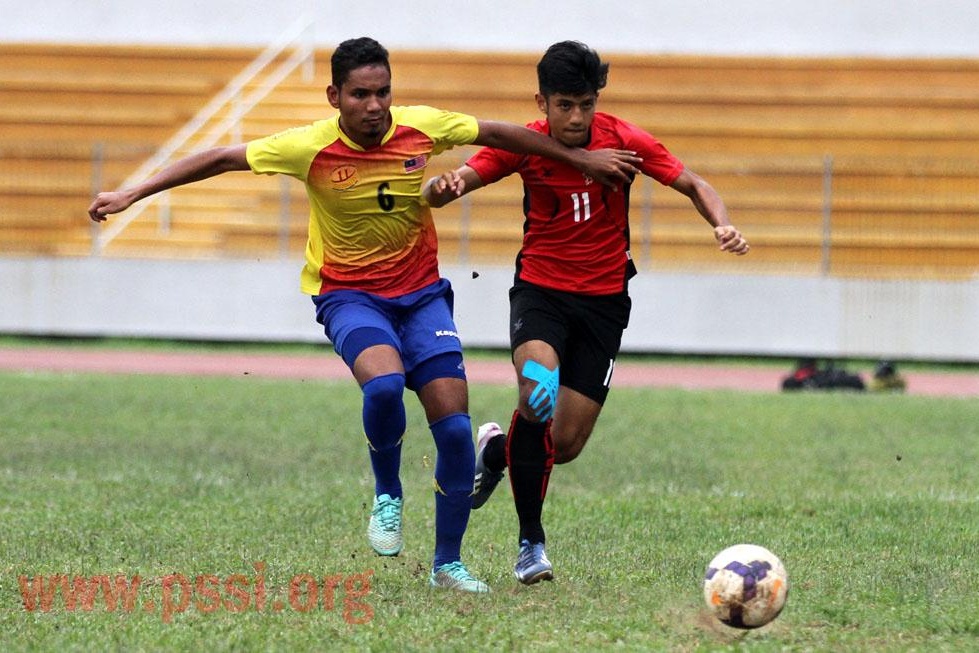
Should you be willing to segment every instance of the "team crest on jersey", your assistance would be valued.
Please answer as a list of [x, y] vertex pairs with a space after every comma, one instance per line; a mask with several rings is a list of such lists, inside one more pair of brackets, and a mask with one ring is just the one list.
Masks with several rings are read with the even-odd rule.
[[358, 171], [355, 165], [351, 164], [343, 164], [332, 169], [329, 176], [331, 184], [334, 190], [340, 191], [349, 189], [356, 185], [359, 181]]
[[404, 161], [404, 169], [406, 173], [409, 173], [424, 168], [427, 164], [427, 155], [422, 154]]
[[583, 174], [584, 180], [585, 185], [588, 185], [592, 184], [594, 180], [590, 176], [586, 175]]

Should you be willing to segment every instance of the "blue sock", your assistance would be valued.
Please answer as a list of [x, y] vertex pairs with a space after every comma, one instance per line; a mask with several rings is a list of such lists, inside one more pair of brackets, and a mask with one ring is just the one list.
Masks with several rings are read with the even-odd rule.
[[399, 474], [401, 457], [401, 444], [406, 426], [406, 416], [403, 398], [405, 379], [403, 374], [393, 373], [373, 378], [362, 386], [363, 396], [363, 421], [364, 429], [369, 445], [369, 451], [375, 479], [375, 495], [387, 494], [394, 498], [401, 498], [403, 493]]
[[474, 481], [475, 456], [470, 415], [456, 412], [430, 425], [437, 451], [435, 470], [436, 541], [433, 569], [444, 564], [460, 560], [462, 539], [468, 524], [472, 501], [472, 493]]

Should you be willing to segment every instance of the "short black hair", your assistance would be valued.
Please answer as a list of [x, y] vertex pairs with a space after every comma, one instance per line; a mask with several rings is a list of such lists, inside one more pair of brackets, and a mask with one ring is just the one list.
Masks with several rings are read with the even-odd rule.
[[537, 65], [539, 92], [546, 97], [556, 93], [571, 95], [583, 95], [589, 93], [597, 93], [606, 86], [609, 64], [602, 62], [597, 52], [583, 43], [576, 41], [562, 41], [549, 47]]
[[385, 67], [390, 75], [389, 52], [377, 41], [369, 37], [361, 37], [344, 41], [338, 45], [331, 57], [332, 85], [339, 88], [348, 80], [351, 71], [364, 66], [373, 65], [381, 65]]

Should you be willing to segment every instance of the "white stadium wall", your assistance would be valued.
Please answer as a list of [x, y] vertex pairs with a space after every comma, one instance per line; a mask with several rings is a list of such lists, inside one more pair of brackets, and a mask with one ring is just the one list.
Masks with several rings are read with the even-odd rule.
[[[724, 275], [641, 274], [632, 281], [633, 315], [622, 346], [625, 351], [712, 354], [888, 358], [979, 362], [979, 281], [952, 283], [866, 281], [825, 277], [779, 277]], [[85, 258], [29, 259], [0, 258], [0, 275], [6, 287], [0, 302], [0, 333], [72, 336], [116, 336], [189, 339], [326, 342], [314, 317], [311, 300], [297, 290], [300, 261], [265, 263], [225, 261], [170, 261]], [[445, 267], [442, 272], [454, 283], [457, 326], [467, 347], [506, 347], [508, 330], [507, 290], [513, 274], [510, 268], [480, 269], [476, 279], [471, 268]]]

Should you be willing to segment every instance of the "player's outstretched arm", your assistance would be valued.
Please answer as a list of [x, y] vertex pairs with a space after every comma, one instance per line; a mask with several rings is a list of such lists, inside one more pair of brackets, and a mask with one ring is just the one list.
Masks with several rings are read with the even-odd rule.
[[250, 169], [245, 155], [246, 145], [239, 145], [213, 148], [191, 155], [175, 162], [144, 182], [131, 188], [110, 192], [102, 192], [97, 195], [89, 207], [88, 212], [92, 220], [98, 222], [105, 221], [108, 215], [121, 212], [139, 200], [164, 190], [215, 176], [230, 171]]
[[473, 144], [493, 147], [521, 154], [536, 154], [568, 163], [599, 182], [613, 187], [622, 182], [629, 182], [640, 170], [636, 167], [643, 161], [634, 151], [610, 149], [589, 151], [582, 148], [574, 148], [563, 145], [556, 139], [530, 129], [509, 123], [496, 121], [479, 121], [479, 134]]
[[749, 244], [736, 227], [731, 224], [725, 204], [714, 188], [704, 179], [688, 169], [684, 169], [680, 176], [672, 183], [671, 187], [690, 198], [697, 210], [714, 228], [714, 235], [720, 246], [720, 250], [739, 255], [747, 254], [750, 248]]
[[425, 201], [434, 208], [442, 207], [459, 197], [483, 186], [482, 180], [475, 171], [466, 164], [457, 169], [432, 178], [426, 183], [422, 191]]

